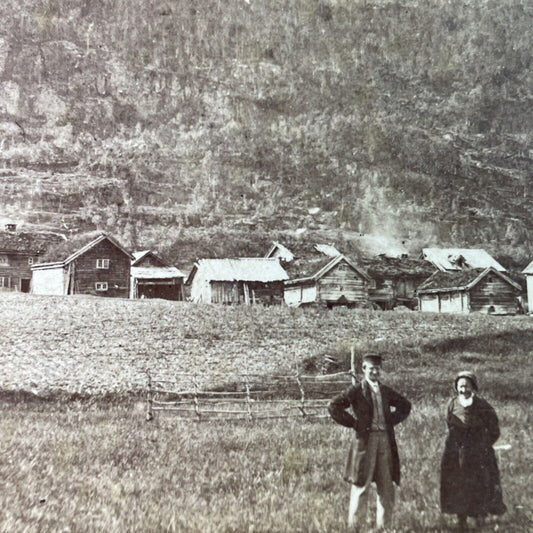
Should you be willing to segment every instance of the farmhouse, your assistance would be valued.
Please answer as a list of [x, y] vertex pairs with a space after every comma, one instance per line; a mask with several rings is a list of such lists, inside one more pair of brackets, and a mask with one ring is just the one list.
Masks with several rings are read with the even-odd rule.
[[285, 281], [284, 301], [290, 306], [297, 306], [321, 303], [329, 307], [337, 305], [360, 306], [366, 306], [369, 302], [369, 289], [373, 284], [372, 278], [363, 270], [343, 255], [337, 255], [313, 275]]
[[49, 233], [21, 232], [16, 232], [16, 224], [10, 223], [5, 225], [5, 231], [0, 232], [0, 291], [11, 291], [30, 292], [30, 286], [32, 274], [31, 267], [45, 253], [47, 248], [61, 241], [61, 236]]
[[185, 275], [177, 268], [168, 264], [150, 250], [146, 250], [132, 253], [134, 258], [131, 263], [130, 298], [160, 298], [170, 300], [184, 300], [183, 286]]
[[191, 299], [196, 303], [249, 304], [281, 304], [283, 300], [283, 281], [289, 279], [278, 258], [236, 258], [234, 259], [201, 259], [194, 266], [190, 273], [186, 283], [191, 286]]
[[392, 309], [400, 304], [414, 310], [418, 304], [415, 289], [424, 282], [429, 276], [435, 272], [435, 268], [428, 262], [420, 259], [413, 259], [406, 257], [391, 257], [384, 255], [371, 258], [362, 258], [361, 263], [376, 285], [369, 288], [369, 300], [383, 309]]
[[491, 267], [500, 272], [504, 272], [507, 270], [483, 249], [442, 248], [424, 248], [422, 252], [422, 258], [434, 265], [437, 269], [444, 272], [449, 271], [456, 271], [470, 269], [485, 269]]
[[130, 292], [130, 269], [133, 256], [112, 237], [106, 234], [102, 234], [60, 261], [36, 264], [32, 266], [32, 287], [31, 292], [35, 294], [54, 295], [87, 294], [112, 297], [128, 297]]
[[503, 273], [491, 266], [483, 270], [476, 269], [447, 272], [438, 271], [425, 281], [417, 290], [420, 311], [460, 313], [480, 312], [490, 314], [515, 314], [519, 311], [518, 298], [522, 289], [519, 284]]

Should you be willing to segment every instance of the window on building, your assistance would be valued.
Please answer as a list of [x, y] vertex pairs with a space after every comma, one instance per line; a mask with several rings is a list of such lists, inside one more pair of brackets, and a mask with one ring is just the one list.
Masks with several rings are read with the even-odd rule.
[[9, 260], [7, 255], [4, 255], [0, 254], [0, 264], [3, 265], [7, 265], [9, 264]]
[[107, 291], [108, 289], [108, 282], [96, 282], [95, 285], [96, 291]]
[[2, 277], [0, 277], [0, 288], [8, 287], [7, 286], [5, 283], [7, 280], [6, 278]]
[[109, 259], [97, 259], [96, 262], [96, 268], [99, 269], [109, 269]]
[[29, 265], [33, 265], [34, 263], [34, 258], [32, 257], [28, 257], [28, 263]]

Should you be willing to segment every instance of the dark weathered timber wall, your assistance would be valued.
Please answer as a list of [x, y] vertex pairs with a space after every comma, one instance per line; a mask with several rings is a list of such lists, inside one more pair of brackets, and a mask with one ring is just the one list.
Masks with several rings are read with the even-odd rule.
[[31, 280], [31, 267], [28, 263], [29, 257], [33, 257], [35, 263], [37, 260], [37, 255], [27, 254], [15, 254], [3, 253], [0, 255], [7, 255], [8, 260], [8, 264], [0, 264], [0, 277], [6, 278], [5, 279], [4, 285], [9, 285], [0, 290], [8, 290], [21, 291], [21, 280]]
[[367, 303], [369, 299], [368, 292], [368, 282], [362, 277], [347, 264], [341, 262], [318, 281], [318, 300], [326, 302], [337, 302], [340, 298], [344, 296], [348, 303]]
[[252, 282], [248, 284], [250, 291], [250, 299], [253, 304], [255, 298], [255, 303], [266, 305], [279, 305], [283, 303], [284, 286], [282, 281], [278, 282], [272, 282], [268, 283]]
[[149, 255], [145, 257], [137, 264], [134, 266], [143, 267], [162, 267], [166, 266], [163, 262], [156, 257], [152, 256], [153, 255]]
[[237, 304], [244, 301], [243, 287], [237, 283], [233, 282], [212, 281], [210, 282], [211, 292], [211, 303]]
[[[104, 240], [94, 246], [84, 254], [75, 260], [74, 265], [74, 288], [70, 290], [75, 294], [92, 294], [100, 296], [115, 297], [123, 297], [127, 298], [129, 294], [130, 270], [131, 258], [107, 240]], [[96, 263], [97, 259], [109, 259], [109, 269], [96, 269]], [[108, 291], [96, 291], [95, 286], [96, 282], [108, 282]]]
[[470, 305], [471, 311], [493, 312], [497, 314], [515, 314], [517, 311], [517, 297], [520, 293], [512, 286], [499, 277], [493, 274], [489, 274], [474, 287], [470, 292]]
[[180, 301], [183, 300], [183, 289], [181, 280], [173, 279], [175, 280], [153, 279], [154, 280], [146, 279], [138, 281], [137, 288], [137, 293], [134, 298], [158, 298], [176, 301]]
[[[255, 304], [271, 305], [281, 304], [283, 301], [283, 281], [267, 283], [257, 282], [247, 282], [250, 302], [253, 305], [255, 297]], [[242, 304], [246, 303], [244, 284], [243, 282], [213, 282], [211, 284], [211, 303], [238, 304]]]

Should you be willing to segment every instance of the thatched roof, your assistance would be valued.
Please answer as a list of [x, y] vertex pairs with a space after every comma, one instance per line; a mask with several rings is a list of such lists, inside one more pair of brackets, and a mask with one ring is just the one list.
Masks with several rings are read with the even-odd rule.
[[302, 278], [311, 276], [327, 265], [328, 265], [332, 258], [342, 255], [335, 244], [329, 243], [325, 244], [316, 243], [311, 241], [294, 239], [286, 246], [275, 241], [267, 255], [272, 255], [276, 248], [280, 251], [286, 250], [293, 258], [289, 261], [283, 261], [282, 264], [291, 278]]
[[435, 272], [435, 268], [429, 263], [421, 259], [399, 258], [388, 257], [384, 255], [370, 258], [362, 258], [359, 263], [364, 267], [371, 277], [377, 281], [401, 279], [404, 278], [426, 279]]
[[0, 252], [17, 254], [18, 253], [39, 255], [45, 253], [46, 250], [65, 241], [60, 235], [52, 233], [20, 232], [7, 232], [0, 232]]
[[313, 282], [318, 280], [339, 264], [339, 263], [344, 262], [350, 266], [355, 271], [369, 282], [373, 281], [367, 272], [363, 269], [355, 264], [343, 255], [338, 255], [329, 261], [322, 267], [309, 276], [289, 280], [285, 285], [292, 285], [305, 284], [309, 282]]
[[125, 248], [113, 237], [104, 233], [98, 232], [75, 237], [65, 242], [63, 242], [49, 249], [42, 261], [47, 263], [59, 263], [68, 264], [97, 244], [103, 240], [107, 239], [133, 259], [131, 253]]
[[492, 273], [498, 276], [519, 291], [521, 291], [522, 287], [505, 274], [491, 267], [484, 269], [476, 269], [448, 272], [438, 271], [423, 283], [416, 291], [421, 294], [426, 293], [459, 290], [469, 290], [473, 287], [489, 274]]

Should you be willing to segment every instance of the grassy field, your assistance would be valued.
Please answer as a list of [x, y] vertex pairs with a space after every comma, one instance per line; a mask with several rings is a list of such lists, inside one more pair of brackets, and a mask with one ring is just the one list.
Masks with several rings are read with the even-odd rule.
[[326, 355], [345, 362], [354, 342], [358, 353], [371, 346], [388, 352], [384, 379], [413, 400], [413, 413], [398, 431], [403, 480], [397, 498], [396, 531], [449, 531], [453, 522], [440, 515], [438, 503], [438, 471], [445, 435], [444, 408], [453, 375], [461, 367], [477, 371], [483, 394], [495, 407], [500, 418], [502, 435], [498, 444], [511, 444], [511, 449], [498, 452], [508, 514], [486, 525], [484, 531], [524, 532], [533, 530], [532, 470], [533, 442], [530, 436], [532, 375], [533, 321], [527, 317], [446, 316], [371, 311], [226, 308], [157, 301], [136, 302], [90, 298], [40, 298], [22, 295], [3, 295], [0, 316], [3, 326], [0, 363], [1, 410], [0, 425], [0, 532], [93, 531], [130, 532], [265, 532], [344, 531], [349, 489], [341, 478], [351, 432], [329, 421], [182, 422], [164, 414], [149, 423], [144, 420], [144, 405], [138, 393], [144, 386], [145, 370], [168, 375], [185, 370], [203, 371], [206, 386], [214, 377], [247, 369], [264, 373], [319, 368]]

